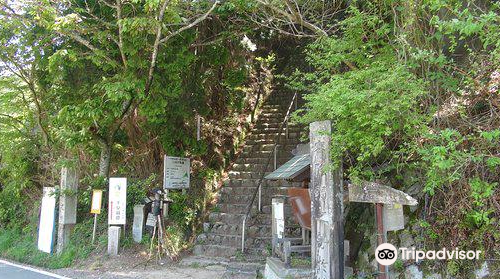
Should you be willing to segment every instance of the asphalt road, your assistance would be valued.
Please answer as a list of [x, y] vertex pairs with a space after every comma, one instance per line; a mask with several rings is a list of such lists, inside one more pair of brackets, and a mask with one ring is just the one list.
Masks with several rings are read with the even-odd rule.
[[17, 264], [11, 263], [6, 261], [0, 260], [0, 279], [69, 279], [71, 278], [61, 276], [48, 272]]

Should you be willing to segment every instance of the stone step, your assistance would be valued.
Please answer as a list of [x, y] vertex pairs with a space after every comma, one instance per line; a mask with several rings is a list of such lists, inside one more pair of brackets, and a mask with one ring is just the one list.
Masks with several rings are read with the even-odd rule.
[[[223, 213], [242, 214], [246, 213], [248, 208], [249, 202], [245, 203], [221, 203], [217, 205], [218, 210]], [[269, 198], [266, 197], [265, 201], [269, 201], [269, 203], [262, 204], [262, 213], [267, 214], [271, 214], [272, 209], [271, 204], [272, 198], [267, 199]], [[285, 215], [292, 215], [292, 210], [290, 206], [286, 206], [284, 207], [285, 211]], [[253, 209], [257, 211], [258, 202], [256, 201], [253, 205]]]
[[[244, 196], [247, 195], [251, 195], [257, 190], [258, 181], [255, 182], [255, 187], [240, 186], [232, 187], [224, 187], [219, 191], [221, 198], [227, 195], [233, 197], [236, 195], [240, 195]], [[261, 191], [263, 195], [285, 195], [290, 187], [298, 187], [300, 183], [296, 182], [296, 183], [290, 185], [282, 186], [273, 186], [265, 185], [261, 186]]]
[[[280, 130], [279, 128], [281, 127], [268, 127], [254, 128], [251, 134], [250, 135], [257, 133], [272, 134], [278, 134], [279, 131], [281, 131], [283, 135], [284, 134], [286, 130], [286, 126], [285, 126]], [[290, 126], [288, 127], [289, 133], [294, 132], [301, 132], [303, 129], [301, 127], [295, 126]]]
[[[244, 214], [236, 214], [220, 212], [211, 212], [209, 215], [209, 223], [218, 223], [216, 222], [235, 225], [242, 224]], [[248, 227], [252, 226], [271, 225], [271, 214], [256, 214], [246, 221]], [[295, 221], [293, 216], [287, 215], [286, 222], [292, 225]]]
[[[270, 161], [268, 165], [267, 163], [268, 159], [266, 157], [265, 163], [252, 163], [238, 162], [234, 164], [233, 163], [232, 170], [235, 171], [255, 172], [260, 174], [265, 171], [267, 172], [271, 172], [275, 170], [274, 165], [274, 156], [272, 156]], [[287, 156], [280, 156], [276, 158], [276, 166], [277, 168], [281, 165], [288, 161], [291, 157], [288, 152]]]
[[[241, 235], [241, 228], [242, 224], [233, 224], [235, 225], [220, 223], [204, 223], [204, 229], [205, 227], [204, 233], [210, 233], [222, 235]], [[261, 237], [272, 236], [272, 226], [268, 225], [262, 225], [260, 226], [252, 226], [246, 228], [246, 233], [247, 237]], [[285, 228], [285, 235], [288, 237], [301, 237], [301, 229], [297, 222], [292, 224], [288, 224]]]
[[235, 214], [219, 212], [211, 212], [209, 215], [209, 221], [210, 223], [219, 222], [230, 224], [236, 224], [241, 223], [243, 219], [242, 219], [244, 214]]
[[[250, 139], [246, 138], [248, 139], [245, 141], [245, 145], [254, 145], [269, 144], [273, 144], [275, 143], [274, 139]], [[291, 139], [281, 139], [279, 143], [279, 144], [294, 145], [301, 143], [300, 139], [295, 139], [289, 138]]]
[[196, 244], [193, 250], [194, 255], [200, 255], [212, 257], [222, 257], [229, 258], [235, 256], [241, 248], [237, 247], [231, 247], [218, 245], [208, 244]]
[[[221, 188], [221, 192], [226, 191], [225, 188], [236, 187], [257, 187], [260, 179], [228, 179], [223, 182], [223, 188]], [[264, 188], [262, 189], [273, 187], [301, 187], [301, 183], [299, 182], [291, 182], [283, 180], [269, 180], [263, 179], [262, 184]]]
[[[273, 128], [277, 129], [281, 127], [282, 121], [278, 123], [272, 123], [261, 121], [263, 122], [258, 122], [254, 125], [253, 129], [255, 130], [259, 130], [269, 128]], [[292, 128], [303, 128], [299, 125], [294, 123], [288, 123], [289, 129]], [[284, 129], [286, 128], [286, 124], [283, 128]]]
[[[238, 178], [245, 179], [260, 179], [262, 175], [262, 174], [258, 172], [248, 171], [229, 171], [229, 178], [232, 179]], [[267, 173], [271, 173], [267, 171], [266, 176], [267, 174]]]
[[[273, 144], [264, 144], [260, 145], [248, 145], [243, 148], [243, 152], [245, 153], [251, 151], [271, 151], [273, 150], [275, 145]], [[283, 151], [289, 153], [296, 148], [296, 144], [278, 144], [276, 148], [278, 152]]]
[[[242, 239], [240, 234], [230, 235], [207, 233], [208, 234], [203, 234], [198, 237], [197, 242], [202, 243], [209, 243], [213, 245], [218, 245], [232, 247], [240, 247]], [[263, 237], [258, 236], [250, 237], [245, 237], [245, 247], [252, 248], [260, 248], [264, 249], [271, 244], [271, 235]]]
[[[264, 132], [265, 133], [253, 133], [248, 136], [248, 140], [261, 140], [268, 141], [265, 143], [272, 143], [276, 142], [278, 134], [277, 132], [272, 132], [268, 133]], [[286, 134], [284, 130], [283, 132], [279, 134], [281, 137], [279, 143], [285, 142], [289, 142], [287, 141], [291, 139], [299, 140], [301, 135], [300, 136], [300, 132], [289, 132], [288, 134], [288, 138], [286, 138]]]
[[[234, 258], [238, 261], [238, 257], [234, 257], [240, 255], [241, 245], [237, 247], [232, 247], [220, 245], [204, 244], [197, 244], [194, 248], [193, 253], [198, 256], [203, 255], [203, 256], [216, 257]], [[261, 256], [260, 259], [264, 260], [269, 255], [269, 251], [266, 249], [261, 249], [246, 247], [245, 254], [245, 259], [252, 255], [257, 255]]]

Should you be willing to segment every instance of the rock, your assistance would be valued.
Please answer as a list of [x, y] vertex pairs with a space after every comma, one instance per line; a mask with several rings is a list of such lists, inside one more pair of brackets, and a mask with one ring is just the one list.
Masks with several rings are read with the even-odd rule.
[[440, 274], [436, 273], [430, 275], [428, 275], [424, 278], [426, 279], [442, 279], [442, 276]]
[[415, 265], [411, 265], [407, 267], [405, 271], [405, 279], [423, 279], [423, 272], [419, 270], [419, 268]]
[[207, 222], [203, 223], [203, 232], [207, 233], [210, 232], [210, 223], [205, 223]]
[[214, 271], [225, 271], [226, 269], [226, 267], [221, 265], [212, 265], [205, 267], [206, 269]]
[[415, 244], [415, 242], [410, 232], [406, 231], [404, 231], [399, 234], [400, 246], [401, 247], [409, 248], [414, 246]]
[[197, 241], [199, 243], [204, 243], [207, 239], [206, 233], [205, 235], [204, 233], [199, 235], [198, 234]]
[[488, 264], [486, 263], [488, 262], [484, 262], [481, 267], [481, 268], [475, 271], [475, 278], [477, 279], [481, 279], [486, 277], [489, 276], [490, 273]]
[[390, 269], [389, 274], [389, 279], [396, 279], [400, 278], [401, 274], [400, 272], [396, 271]]

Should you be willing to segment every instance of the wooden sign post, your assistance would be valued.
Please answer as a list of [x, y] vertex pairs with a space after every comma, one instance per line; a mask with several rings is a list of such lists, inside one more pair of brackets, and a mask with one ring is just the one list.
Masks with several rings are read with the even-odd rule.
[[311, 256], [313, 272], [313, 278], [320, 279], [344, 279], [344, 249], [343, 200], [342, 171], [341, 166], [337, 166], [334, 170], [331, 170], [331, 156], [330, 152], [331, 140], [331, 121], [318, 121], [310, 124], [311, 175], [311, 248]]
[[[414, 206], [418, 204], [417, 200], [405, 193], [388, 186], [373, 182], [364, 182], [360, 185], [349, 185], [349, 201], [352, 202], [373, 203], [375, 206], [377, 229], [377, 234], [378, 246], [386, 242], [386, 232], [390, 230], [397, 230], [404, 226], [404, 219], [402, 216], [402, 205], [407, 205]], [[389, 271], [388, 266], [384, 266], [380, 264], [378, 265], [379, 271], [378, 279], [384, 279], [388, 278]], [[398, 217], [397, 220], [389, 220], [384, 216], [384, 212], [389, 213], [393, 213]], [[385, 226], [386, 223], [389, 226]]]
[[94, 244], [96, 232], [97, 221], [97, 217], [101, 212], [102, 201], [102, 197], [103, 191], [101, 190], [93, 190], [92, 200], [91, 205], [91, 209], [90, 213], [95, 215], [94, 216], [93, 232], [92, 237], [92, 244]]

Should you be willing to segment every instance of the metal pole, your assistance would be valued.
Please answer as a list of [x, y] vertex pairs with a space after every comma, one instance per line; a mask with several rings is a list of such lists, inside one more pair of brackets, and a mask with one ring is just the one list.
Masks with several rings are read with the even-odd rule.
[[[378, 245], [380, 245], [384, 243], [384, 235], [383, 214], [383, 204], [379, 203], [375, 204], [376, 210], [377, 229], [377, 233]], [[378, 279], [385, 279], [387, 278], [386, 267], [380, 264], [378, 266], [379, 272]]]
[[275, 145], [274, 148], [274, 170], [278, 169], [277, 168], [277, 151], [278, 145]]
[[244, 216], [242, 226], [241, 248], [241, 252], [243, 253], [245, 249], [245, 232], [246, 220], [246, 216]]
[[96, 230], [97, 218], [97, 214], [94, 214], [94, 221], [93, 228], [92, 241], [92, 245], [94, 244], [95, 240]]
[[261, 212], [262, 210], [262, 188], [260, 184], [259, 183], [258, 198], [258, 211]]

